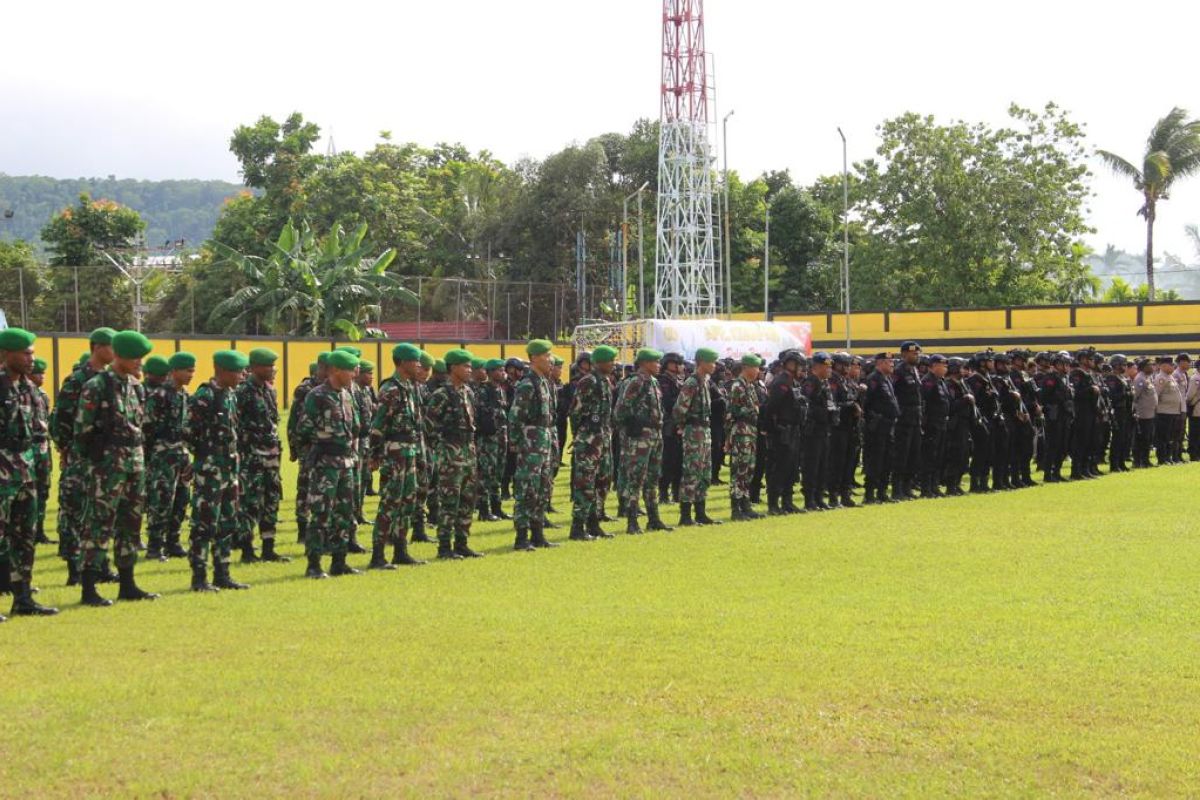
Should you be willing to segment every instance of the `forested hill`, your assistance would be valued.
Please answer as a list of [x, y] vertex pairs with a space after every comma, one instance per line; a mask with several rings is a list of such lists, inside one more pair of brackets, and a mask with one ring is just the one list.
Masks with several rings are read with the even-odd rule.
[[[224, 181], [186, 180], [149, 181], [125, 179], [117, 180], [114, 175], [102, 178], [57, 179], [39, 176], [11, 176], [0, 172], [0, 239], [24, 239], [41, 249], [40, 232], [54, 213], [75, 203], [81, 193], [87, 192], [94, 198], [111, 199], [138, 211], [147, 223], [146, 242], [152, 247], [160, 246], [167, 240], [186, 239], [189, 245], [199, 244], [210, 236], [225, 199], [245, 190], [242, 186]], [[5, 219], [5, 211], [12, 209], [13, 217]]]

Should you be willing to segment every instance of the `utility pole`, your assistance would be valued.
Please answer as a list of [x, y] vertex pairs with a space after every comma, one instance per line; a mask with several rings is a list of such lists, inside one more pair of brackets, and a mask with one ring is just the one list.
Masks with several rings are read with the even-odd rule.
[[764, 321], [770, 322], [769, 301], [769, 267], [770, 263], [769, 259], [770, 237], [770, 203], [769, 200], [766, 206], [765, 229], [764, 260], [764, 304], [763, 308], [764, 316]]
[[847, 141], [845, 135], [839, 125], [837, 129], [843, 143], [843, 195], [844, 205], [843, 228], [843, 290], [845, 321], [846, 348], [848, 352], [851, 347], [851, 312], [849, 258], [848, 239], [848, 172]]

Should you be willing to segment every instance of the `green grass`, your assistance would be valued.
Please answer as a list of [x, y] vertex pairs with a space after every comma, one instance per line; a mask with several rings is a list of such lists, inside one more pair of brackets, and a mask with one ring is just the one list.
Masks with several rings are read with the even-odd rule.
[[[0, 627], [1, 796], [616, 796], [1187, 795], [1200, 786], [1200, 569], [1192, 507], [1200, 464], [995, 495], [903, 504], [570, 545], [532, 554], [512, 554], [510, 523], [477, 524], [474, 540], [490, 557], [317, 582], [301, 579], [304, 564], [233, 566], [252, 591], [192, 595], [184, 562], [142, 565], [142, 585], [165, 595], [159, 602], [81, 609], [50, 546], [39, 550], [40, 599], [64, 608], [56, 619], [11, 621]], [[299, 556], [293, 523], [280, 531], [288, 555]], [[712, 506], [727, 517], [727, 493], [719, 487]], [[557, 506], [569, 505], [560, 479]]]

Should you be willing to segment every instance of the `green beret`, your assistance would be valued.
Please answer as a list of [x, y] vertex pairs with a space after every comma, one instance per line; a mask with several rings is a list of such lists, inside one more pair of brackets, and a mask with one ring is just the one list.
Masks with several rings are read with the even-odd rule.
[[168, 361], [169, 366], [171, 370], [183, 370], [196, 368], [196, 358], [194, 354], [185, 351], [181, 351], [172, 355]]
[[246, 369], [250, 361], [245, 354], [234, 350], [221, 350], [214, 353], [213, 358], [214, 366], [220, 369], [231, 371], [238, 371]]
[[269, 348], [254, 348], [248, 353], [249, 364], [256, 366], [272, 366], [278, 359], [279, 355]]
[[330, 351], [324, 351], [318, 354], [317, 361], [317, 365], [323, 365], [328, 363], [330, 355]]
[[486, 361], [484, 365], [484, 370], [490, 371], [503, 368], [505, 363], [503, 359], [493, 358]]
[[421, 350], [419, 358], [420, 363], [423, 367], [431, 369], [435, 366], [435, 358]]
[[153, 346], [147, 337], [139, 332], [131, 330], [126, 330], [115, 334], [112, 338], [112, 344], [115, 354], [121, 358], [134, 359], [142, 358], [152, 350]]
[[0, 350], [12, 352], [22, 352], [33, 346], [36, 339], [36, 335], [22, 328], [10, 327], [0, 331]]
[[334, 351], [329, 355], [327, 363], [330, 367], [343, 370], [353, 370], [358, 367], [360, 362], [359, 358], [349, 351], [340, 349]]
[[468, 351], [464, 349], [452, 349], [445, 354], [444, 358], [444, 362], [447, 368], [461, 364], [470, 364], [473, 358], [472, 354]]
[[107, 327], [100, 327], [91, 332], [89, 336], [89, 343], [93, 345], [111, 345], [113, 338], [117, 333], [114, 329]]
[[393, 361], [417, 361], [421, 360], [422, 352], [420, 349], [410, 343], [402, 343], [395, 346], [392, 351], [392, 357]]
[[615, 361], [617, 354], [617, 350], [611, 346], [601, 345], [596, 348], [592, 353], [592, 359], [593, 363], [606, 363]]
[[435, 373], [445, 374], [447, 371], [447, 367], [446, 363], [444, 359], [435, 359], [432, 368]]
[[553, 345], [550, 341], [543, 339], [537, 339], [527, 342], [526, 351], [529, 356], [537, 356], [549, 352], [553, 349]]
[[472, 357], [470, 363], [473, 370], [480, 370], [484, 369], [486, 364], [486, 360], [480, 357]]
[[309, 376], [315, 376], [319, 366], [318, 362], [312, 362], [309, 366]]
[[365, 359], [360, 359], [359, 366], [360, 371], [366, 373], [374, 373], [375, 366], [372, 361]]
[[33, 364], [33, 374], [44, 374], [48, 366], [46, 360], [39, 358], [35, 358]]
[[90, 356], [87, 352], [83, 354], [81, 354], [76, 363], [75, 367], [82, 366], [86, 362], [90, 360]]
[[553, 366], [563, 366], [565, 362], [561, 357], [557, 356], [553, 356], [552, 361]]
[[143, 371], [149, 375], [158, 376], [165, 376], [170, 372], [170, 367], [167, 359], [159, 355], [155, 355], [146, 359], [143, 365]]
[[353, 355], [357, 358], [361, 358], [362, 354], [362, 350], [357, 347], [348, 345], [344, 345], [336, 348], [337, 351], [347, 352]]
[[764, 360], [755, 354], [751, 353], [749, 354], [745, 354], [741, 359], [741, 365], [745, 367], [761, 367]]
[[719, 359], [719, 354], [714, 350], [710, 348], [699, 348], [695, 353], [694, 360], [697, 362], [710, 363], [714, 363]]
[[640, 348], [635, 355], [635, 365], [645, 361], [660, 361], [663, 356], [662, 352], [649, 348]]

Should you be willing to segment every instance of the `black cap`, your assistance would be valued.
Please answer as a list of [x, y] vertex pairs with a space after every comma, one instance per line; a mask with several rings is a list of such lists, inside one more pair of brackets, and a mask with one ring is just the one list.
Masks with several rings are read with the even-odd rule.
[[1094, 350], [1091, 348], [1077, 350], [1075, 354], [1075, 358], [1078, 362], [1085, 358], [1090, 359], [1094, 358], [1095, 354]]
[[937, 364], [946, 363], [947, 361], [946, 357], [940, 354], [933, 354], [928, 357], [928, 363], [931, 365]]
[[900, 353], [905, 353], [914, 350], [918, 352], [922, 349], [917, 342], [909, 340], [902, 343], [900, 347]]
[[832, 355], [832, 364], [848, 366], [852, 363], [853, 359], [849, 354], [843, 352], [839, 352]]
[[684, 362], [684, 358], [679, 352], [666, 352], [663, 356], [660, 362], [664, 366], [671, 363], [677, 363], [683, 366]]
[[956, 356], [952, 356], [946, 360], [949, 372], [959, 372], [966, 362], [964, 358]]
[[510, 368], [524, 370], [526, 366], [525, 362], [518, 358], [513, 357], [508, 359], [505, 364], [505, 368]]
[[814, 365], [826, 364], [831, 362], [832, 358], [829, 354], [823, 351], [819, 351], [811, 357], [811, 363]]
[[590, 351], [582, 351], [577, 355], [575, 364], [583, 363], [584, 362], [591, 363], [592, 359], [592, 355]]
[[892, 360], [892, 355], [886, 351], [878, 353], [873, 357], [876, 362], [884, 360]]

